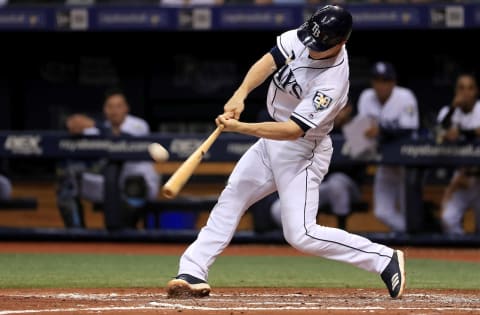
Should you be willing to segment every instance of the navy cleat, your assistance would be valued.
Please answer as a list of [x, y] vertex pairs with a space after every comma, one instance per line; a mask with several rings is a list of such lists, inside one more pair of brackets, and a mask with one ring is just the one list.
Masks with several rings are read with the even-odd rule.
[[405, 273], [405, 264], [404, 253], [400, 250], [395, 250], [390, 262], [381, 274], [381, 277], [387, 287], [391, 297], [395, 299], [402, 297], [405, 287], [406, 280]]
[[176, 277], [167, 283], [167, 294], [168, 298], [183, 298], [200, 297], [204, 297], [209, 295], [211, 289], [207, 282], [195, 277], [188, 274], [181, 274]]

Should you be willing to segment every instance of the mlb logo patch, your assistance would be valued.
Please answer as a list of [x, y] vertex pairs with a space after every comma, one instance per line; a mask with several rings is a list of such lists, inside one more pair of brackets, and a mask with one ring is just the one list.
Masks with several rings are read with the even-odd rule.
[[327, 109], [331, 103], [332, 102], [332, 98], [324, 94], [319, 91], [317, 91], [313, 98], [313, 105], [314, 107], [317, 111]]

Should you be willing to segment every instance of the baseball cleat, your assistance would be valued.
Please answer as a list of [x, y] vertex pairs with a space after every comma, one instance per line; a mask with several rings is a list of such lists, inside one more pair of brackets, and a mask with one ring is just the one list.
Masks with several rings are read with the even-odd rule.
[[204, 297], [209, 295], [211, 289], [208, 283], [205, 281], [195, 277], [188, 274], [181, 274], [176, 277], [167, 283], [167, 298], [179, 298], [200, 297]]
[[406, 281], [405, 272], [405, 264], [404, 253], [400, 250], [395, 250], [390, 262], [384, 270], [381, 275], [382, 280], [383, 280], [387, 287], [391, 297], [395, 299], [402, 297], [405, 286]]

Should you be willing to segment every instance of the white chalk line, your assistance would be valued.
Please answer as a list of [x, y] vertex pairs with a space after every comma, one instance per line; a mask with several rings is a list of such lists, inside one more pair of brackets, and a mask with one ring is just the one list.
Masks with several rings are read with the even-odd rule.
[[[93, 293], [89, 294], [81, 293], [61, 293], [57, 294], [0, 294], [2, 296], [17, 297], [40, 298], [53, 298], [81, 300], [107, 300], [119, 298], [137, 298], [160, 297], [166, 297], [166, 294], [156, 293], [146, 293], [142, 294], [138, 293], [123, 294], [113, 293]], [[209, 301], [212, 298], [227, 298], [250, 297], [272, 297], [276, 298], [281, 297], [302, 297], [307, 295], [301, 294], [244, 294], [241, 293], [237, 294], [209, 294]]]
[[[12, 294], [0, 292], [0, 296], [6, 297], [27, 298], [69, 299], [72, 300], [97, 300], [112, 301], [124, 299], [153, 298], [165, 298], [168, 296], [164, 293], [158, 293], [154, 292], [150, 293], [68, 293], [62, 293], [26, 294], [20, 294], [16, 293]], [[204, 300], [213, 301], [227, 301], [242, 298], [250, 298], [267, 297], [284, 299], [289, 297], [293, 298], [300, 297], [308, 297], [308, 299], [313, 300], [317, 299], [322, 300], [333, 298], [338, 299], [344, 297], [351, 297], [351, 294], [347, 295], [340, 295], [336, 294], [328, 295], [323, 294], [318, 296], [294, 293], [296, 294], [255, 294], [239, 293], [237, 294], [211, 294]], [[404, 299], [411, 299], [422, 298], [435, 299], [450, 302], [454, 301], [461, 302], [480, 302], [480, 298], [476, 295], [466, 296], [452, 296], [441, 294], [432, 293], [428, 294], [424, 293], [420, 294], [412, 293], [404, 294]], [[383, 300], [383, 298], [378, 298], [372, 297], [371, 300]], [[389, 299], [386, 295], [384, 299]]]
[[[227, 294], [214, 294], [204, 302], [235, 302], [238, 297], [243, 298], [242, 303], [252, 306], [227, 307], [223, 306], [214, 307], [182, 304], [177, 301], [167, 302], [150, 302], [146, 305], [128, 306], [84, 307], [77, 307], [34, 310], [29, 309], [25, 310], [4, 310], [0, 311], [0, 315], [69, 312], [84, 312], [151, 310], [182, 309], [187, 310], [210, 311], [258, 311], [301, 310], [332, 310], [355, 311], [393, 310], [418, 311], [435, 311], [439, 312], [448, 311], [476, 311], [480, 312], [480, 307], [394, 307], [364, 306], [360, 307], [350, 306], [322, 306], [321, 303], [325, 303], [325, 296], [322, 296], [317, 303], [313, 302], [292, 302], [268, 301], [260, 302], [257, 300], [244, 299], [246, 298], [267, 297], [281, 298], [290, 297], [305, 297], [305, 295], [299, 294]], [[153, 294], [143, 293], [133, 294], [101, 293], [99, 294], [61, 293], [59, 294], [43, 294], [39, 295], [31, 294], [18, 295], [20, 294], [4, 295], [2, 296], [37, 298], [64, 299], [81, 300], [122, 301], [122, 302], [135, 300], [139, 298], [157, 299], [158, 298], [166, 298], [166, 294], [151, 293]], [[456, 300], [440, 294], [410, 294], [405, 296], [406, 298], [431, 297], [429, 298], [438, 297], [442, 299]], [[475, 298], [469, 299], [456, 297], [463, 301], [475, 302], [480, 300]], [[272, 305], [267, 307], [264, 305]]]
[[480, 308], [454, 307], [434, 307], [430, 308], [424, 307], [387, 307], [389, 308], [375, 306], [355, 307], [304, 307], [306, 306], [296, 307], [289, 306], [281, 307], [212, 307], [185, 305], [177, 303], [164, 303], [152, 302], [147, 306], [136, 306], [114, 307], [95, 307], [73, 308], [64, 308], [29, 310], [8, 310], [0, 311], [0, 315], [26, 314], [43, 313], [70, 312], [90, 312], [113, 311], [126, 311], [145, 310], [176, 309], [206, 311], [264, 311], [295, 310], [329, 310], [352, 311], [363, 311], [387, 310], [423, 311], [480, 311]]
[[0, 311], [0, 315], [18, 314], [41, 313], [69, 312], [102, 311], [114, 311], [145, 310], [153, 310], [158, 309], [158, 307], [136, 306], [128, 306], [126, 307], [97, 307], [75, 308], [69, 308], [61, 309], [63, 308], [50, 309], [28, 310], [10, 310]]

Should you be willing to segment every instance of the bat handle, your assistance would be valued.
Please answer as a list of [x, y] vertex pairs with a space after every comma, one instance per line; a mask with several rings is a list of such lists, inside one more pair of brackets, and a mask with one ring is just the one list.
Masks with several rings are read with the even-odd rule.
[[217, 132], [221, 133], [225, 127], [223, 124], [219, 124], [221, 125], [218, 125], [215, 131], [215, 132], [219, 131]]

